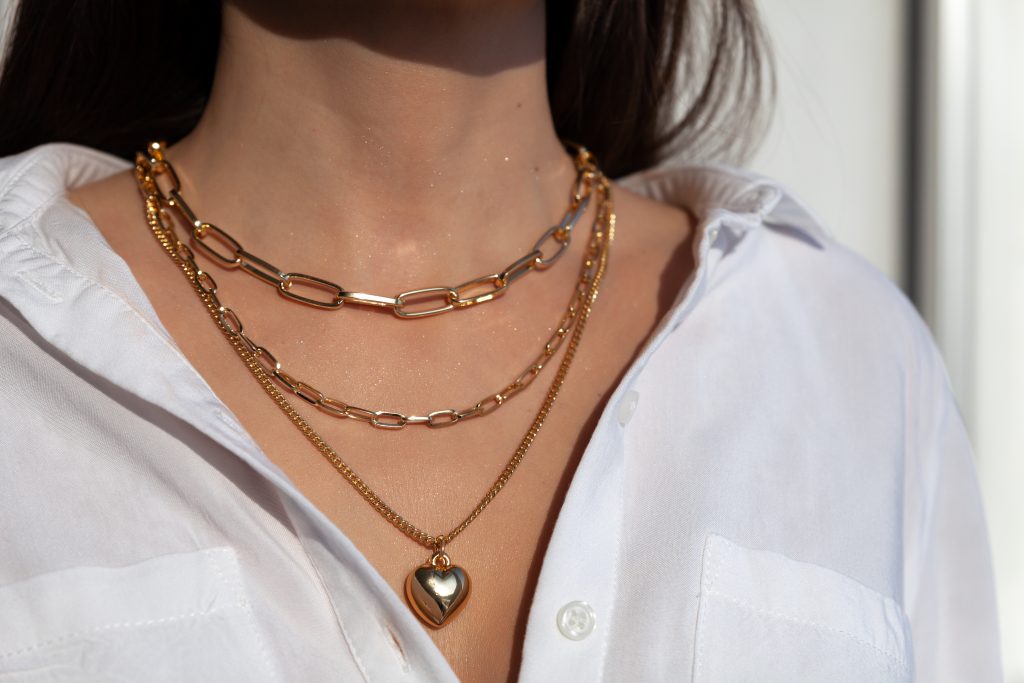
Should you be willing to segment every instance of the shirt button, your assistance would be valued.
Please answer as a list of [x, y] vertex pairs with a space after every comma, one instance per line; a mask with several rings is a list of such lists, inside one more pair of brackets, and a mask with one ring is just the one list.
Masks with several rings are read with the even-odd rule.
[[558, 628], [562, 635], [571, 640], [578, 641], [587, 637], [594, 629], [596, 622], [595, 612], [590, 605], [582, 601], [573, 601], [562, 606], [557, 615], [557, 622]]
[[635, 390], [628, 390], [624, 395], [619, 404], [617, 415], [619, 423], [624, 426], [630, 421], [636, 409], [638, 401], [639, 395]]

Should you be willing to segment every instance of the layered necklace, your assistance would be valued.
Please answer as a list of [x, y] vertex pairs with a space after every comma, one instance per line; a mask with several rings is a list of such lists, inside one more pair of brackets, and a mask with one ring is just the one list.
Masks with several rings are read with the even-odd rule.
[[[411, 570], [405, 582], [405, 596], [414, 613], [429, 627], [443, 627], [466, 603], [472, 586], [468, 572], [452, 562], [446, 547], [474, 521], [509, 481], [535, 440], [553, 406], [576, 353], [604, 273], [615, 226], [610, 184], [587, 149], [573, 144], [576, 174], [565, 213], [557, 223], [543, 230], [527, 253], [501, 270], [454, 285], [413, 288], [390, 296], [351, 290], [320, 276], [282, 270], [264, 257], [247, 251], [236, 237], [221, 228], [200, 219], [182, 196], [182, 188], [163, 141], [154, 141], [136, 155], [135, 176], [144, 201], [146, 220], [155, 238], [191, 284], [201, 302], [258, 383], [295, 426], [372, 507], [397, 529], [430, 551], [429, 559]], [[575, 225], [593, 200], [596, 204], [596, 214], [568, 304], [555, 329], [532, 363], [502, 389], [460, 409], [447, 407], [414, 414], [362, 407], [328, 395], [286, 371], [277, 356], [254, 340], [235, 311], [221, 302], [219, 286], [211, 273], [199, 266], [197, 253], [223, 269], [244, 272], [274, 287], [279, 295], [297, 304], [336, 311], [350, 305], [386, 308], [403, 320], [415, 320], [488, 303], [504, 296], [521, 277], [552, 267], [568, 248]], [[534, 420], [495, 482], [463, 521], [446, 533], [429, 534], [395, 511], [344, 461], [287, 399], [286, 391], [318, 409], [318, 414], [350, 420], [386, 431], [417, 425], [429, 428], [446, 428], [493, 413], [512, 397], [524, 391], [543, 370], [568, 336], [567, 347]], [[177, 237], [174, 213], [188, 226], [188, 243]]]

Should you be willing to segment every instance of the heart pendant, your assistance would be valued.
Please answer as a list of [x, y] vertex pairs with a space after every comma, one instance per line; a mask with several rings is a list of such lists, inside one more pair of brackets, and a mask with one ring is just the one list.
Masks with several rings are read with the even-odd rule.
[[430, 561], [412, 571], [407, 577], [405, 587], [406, 597], [417, 616], [429, 626], [436, 628], [441, 627], [447, 619], [454, 615], [465, 602], [470, 590], [469, 576], [461, 567], [452, 565], [447, 553], [441, 551], [434, 554]]

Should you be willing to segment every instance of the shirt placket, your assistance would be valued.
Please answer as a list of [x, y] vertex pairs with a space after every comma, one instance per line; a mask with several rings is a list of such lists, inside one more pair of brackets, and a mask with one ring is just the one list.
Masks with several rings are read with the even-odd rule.
[[[637, 571], [621, 553], [623, 528], [626, 451], [624, 435], [642, 399], [634, 386], [650, 356], [703, 296], [722, 254], [712, 246], [718, 241], [720, 228], [733, 216], [728, 212], [717, 213], [699, 227], [701, 236], [696, 255], [696, 274], [691, 284], [674, 305], [671, 313], [660, 323], [610, 398], [581, 460], [558, 517], [544, 561], [529, 616], [519, 680], [524, 683], [548, 681], [603, 681], [603, 673], [615, 611], [629, 607], [620, 603], [616, 591], [622, 571]], [[750, 226], [739, 224], [740, 232]]]

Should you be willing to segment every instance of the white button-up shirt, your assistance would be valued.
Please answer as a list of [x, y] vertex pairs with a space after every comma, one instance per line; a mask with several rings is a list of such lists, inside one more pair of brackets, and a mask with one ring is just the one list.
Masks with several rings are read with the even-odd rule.
[[[769, 179], [730, 167], [694, 166], [638, 173], [620, 182], [635, 190], [692, 210], [700, 220], [694, 249], [698, 267], [611, 396], [561, 506], [529, 610], [521, 668], [522, 681], [939, 681], [997, 681], [1000, 673], [989, 550], [969, 443], [932, 338], [908, 301], [886, 278], [833, 240], [795, 198]], [[126, 160], [82, 146], [54, 142], [0, 160], [0, 679], [15, 681], [452, 681], [452, 670], [419, 621], [348, 538], [274, 465], [178, 349], [127, 266], [64, 191], [130, 167]]]

